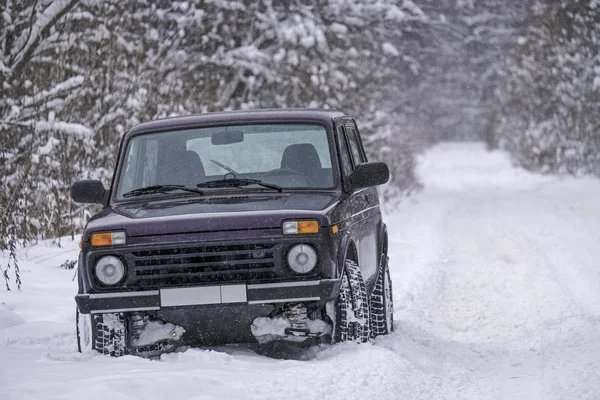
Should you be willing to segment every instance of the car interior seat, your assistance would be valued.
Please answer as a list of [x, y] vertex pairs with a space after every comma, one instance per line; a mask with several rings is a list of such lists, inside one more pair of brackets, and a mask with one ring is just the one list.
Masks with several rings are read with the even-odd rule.
[[284, 151], [281, 162], [281, 168], [295, 171], [303, 175], [309, 179], [311, 183], [316, 185], [321, 186], [322, 168], [321, 162], [316, 149], [312, 144], [308, 143], [288, 145]]
[[195, 187], [198, 183], [202, 182], [205, 175], [204, 166], [198, 154], [193, 151], [173, 151], [168, 153], [164, 159], [161, 184], [182, 184], [189, 187]]

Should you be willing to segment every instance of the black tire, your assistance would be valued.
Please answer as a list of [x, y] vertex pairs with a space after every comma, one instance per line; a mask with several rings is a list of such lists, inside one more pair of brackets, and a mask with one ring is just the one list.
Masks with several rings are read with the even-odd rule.
[[347, 259], [344, 267], [341, 286], [339, 295], [335, 302], [335, 316], [333, 342], [340, 342], [345, 341], [368, 342], [370, 335], [370, 324], [369, 301], [365, 284], [362, 277], [362, 274], [357, 264], [353, 260]]
[[[115, 357], [119, 357], [127, 354], [127, 322], [124, 313], [88, 314], [82, 314], [77, 311], [77, 337], [78, 351], [81, 352], [95, 350], [102, 354]], [[89, 320], [89, 326], [84, 322]]]
[[390, 277], [387, 255], [383, 255], [381, 261], [379, 275], [370, 299], [371, 327], [371, 337], [374, 338], [381, 335], [386, 335], [394, 331], [393, 310], [393, 300], [392, 283]]
[[109, 313], [105, 314], [94, 314], [92, 319], [95, 323], [96, 333], [94, 343], [95, 349], [102, 354], [117, 357], [127, 354], [127, 322], [123, 313]]

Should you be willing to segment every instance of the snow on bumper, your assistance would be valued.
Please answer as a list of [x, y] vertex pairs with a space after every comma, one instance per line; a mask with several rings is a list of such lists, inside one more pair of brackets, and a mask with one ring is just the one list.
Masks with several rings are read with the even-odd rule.
[[169, 288], [154, 290], [83, 294], [79, 294], [75, 297], [80, 313], [90, 313], [129, 312], [159, 310], [170, 307], [179, 307], [224, 304], [265, 304], [325, 301], [335, 298], [339, 292], [340, 281], [336, 279], [256, 284], [249, 284], [188, 287], [182, 288]]

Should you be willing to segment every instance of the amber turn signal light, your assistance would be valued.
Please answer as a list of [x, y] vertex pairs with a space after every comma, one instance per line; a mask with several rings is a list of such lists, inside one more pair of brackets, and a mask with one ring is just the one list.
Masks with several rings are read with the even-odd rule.
[[126, 241], [125, 236], [125, 232], [106, 232], [102, 233], [91, 234], [91, 245], [95, 247], [98, 246], [105, 246], [119, 244], [125, 244]]
[[318, 221], [314, 220], [306, 220], [302, 221], [287, 221], [283, 223], [283, 234], [304, 234], [319, 233], [319, 225]]
[[319, 225], [317, 221], [298, 221], [298, 233], [302, 234], [311, 233], [318, 233], [319, 231]]

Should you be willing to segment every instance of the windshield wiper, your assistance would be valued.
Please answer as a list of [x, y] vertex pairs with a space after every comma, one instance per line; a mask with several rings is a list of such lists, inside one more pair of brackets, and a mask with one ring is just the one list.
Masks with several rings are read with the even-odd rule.
[[197, 187], [217, 188], [230, 187], [237, 187], [246, 186], [254, 184], [279, 191], [279, 193], [283, 191], [282, 187], [277, 185], [263, 182], [257, 179], [231, 178], [226, 178], [222, 179], [204, 182], [197, 184]]
[[127, 192], [122, 195], [124, 198], [157, 193], [164, 193], [173, 191], [178, 190], [196, 193], [202, 195], [203, 195], [203, 191], [196, 188], [186, 187], [183, 185], [154, 185], [140, 188]]

